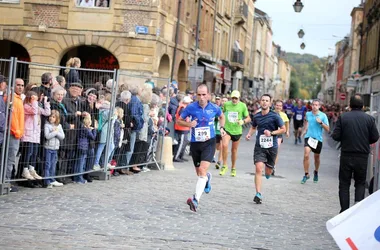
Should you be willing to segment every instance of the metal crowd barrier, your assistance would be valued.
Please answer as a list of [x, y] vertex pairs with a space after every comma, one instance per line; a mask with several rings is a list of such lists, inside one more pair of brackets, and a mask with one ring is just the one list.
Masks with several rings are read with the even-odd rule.
[[[374, 145], [372, 146], [373, 158], [373, 166], [374, 186], [374, 192], [380, 189], [380, 141], [379, 141]], [[380, 113], [379, 115], [380, 107], [380, 93], [373, 95], [373, 100], [371, 109], [371, 113], [375, 118], [378, 131], [380, 131]]]
[[[133, 128], [123, 129], [123, 139], [115, 134], [115, 128], [119, 99], [120, 92], [127, 89], [131, 92], [138, 90], [146, 93], [143, 101], [145, 112], [150, 111], [150, 101], [146, 82], [148, 75], [136, 75], [120, 70], [104, 70], [73, 68], [19, 61], [15, 58], [10, 59], [0, 59], [0, 73], [6, 77], [7, 86], [5, 102], [7, 108], [3, 142], [1, 144], [0, 181], [0, 195], [8, 193], [10, 189], [10, 185], [16, 182], [20, 185], [29, 185], [34, 182], [40, 185], [46, 184], [45, 180], [53, 178], [66, 184], [73, 181], [80, 182], [88, 175], [103, 180], [109, 179], [110, 172], [137, 166], [149, 166], [157, 169], [161, 169], [162, 147], [163, 137], [159, 130], [149, 133], [149, 139], [133, 132]], [[24, 80], [24, 112], [29, 116], [25, 120], [25, 129], [24, 136], [19, 139], [19, 148], [15, 154], [15, 139], [11, 127], [12, 115], [18, 115], [13, 112], [14, 95], [8, 95], [15, 91], [17, 78]], [[57, 154], [55, 173], [49, 173], [47, 163], [55, 164], [54, 158], [46, 149], [45, 144], [47, 140], [44, 131], [45, 126], [49, 121], [52, 110], [56, 110], [61, 116], [61, 124], [65, 137], [61, 142]], [[148, 77], [150, 83], [169, 86], [169, 79]], [[75, 70], [80, 78], [73, 81], [67, 81], [67, 70]], [[127, 147], [130, 143], [132, 132], [137, 136], [134, 151]], [[40, 87], [42, 80], [48, 81], [53, 93], [49, 97], [48, 89]], [[83, 91], [67, 86], [78, 82], [83, 86]], [[24, 177], [35, 173], [42, 178], [35, 181]], [[146, 117], [145, 113], [144, 124], [152, 120], [150, 116]], [[128, 119], [133, 121], [134, 117], [119, 117], [119, 120]], [[166, 127], [166, 118], [160, 126], [161, 130]], [[67, 93], [65, 98], [61, 100], [60, 95], [63, 91]], [[66, 78], [66, 86], [61, 82], [62, 76]], [[37, 114], [37, 120], [32, 120], [33, 114]], [[32, 96], [36, 96], [38, 107], [34, 101]], [[163, 109], [167, 111], [168, 99]], [[69, 97], [80, 94], [77, 99]], [[114, 144], [119, 138], [119, 145]], [[94, 103], [94, 96], [98, 97]]]

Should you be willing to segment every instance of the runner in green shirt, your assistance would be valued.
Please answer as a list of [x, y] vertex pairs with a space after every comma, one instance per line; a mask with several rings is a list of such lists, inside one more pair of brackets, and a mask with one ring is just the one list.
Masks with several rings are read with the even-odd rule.
[[228, 151], [229, 143], [232, 139], [231, 158], [231, 163], [232, 161], [231, 170], [231, 176], [234, 177], [236, 176], [236, 167], [237, 151], [242, 133], [242, 127], [245, 123], [249, 123], [251, 121], [247, 107], [244, 103], [239, 101], [240, 95], [239, 91], [235, 90], [231, 94], [231, 101], [226, 102], [223, 107], [223, 111], [226, 118], [224, 130], [225, 130], [226, 134], [223, 138], [223, 154], [222, 152], [223, 160], [223, 165], [220, 171], [220, 175], [223, 176], [228, 169], [227, 165]]

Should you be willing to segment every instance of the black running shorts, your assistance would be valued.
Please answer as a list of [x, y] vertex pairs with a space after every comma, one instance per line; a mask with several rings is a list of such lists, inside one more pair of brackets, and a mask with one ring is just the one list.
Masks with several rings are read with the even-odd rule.
[[225, 131], [227, 135], [228, 134], [230, 136], [232, 141], [234, 142], [239, 141], [242, 135], [243, 134], [236, 135], [232, 135], [227, 131]]
[[276, 158], [277, 156], [278, 148], [269, 148], [267, 149], [259, 147], [260, 146], [255, 146], [254, 151], [254, 163], [263, 162], [267, 167], [272, 168], [274, 167]]
[[221, 135], [217, 135], [215, 136], [216, 140], [216, 143], [220, 143], [222, 140], [222, 136]]
[[318, 143], [316, 149], [314, 149], [311, 147], [310, 146], [308, 143], [308, 138], [305, 138], [304, 148], [305, 147], [309, 147], [313, 153], [318, 154], [320, 154], [322, 149], [322, 145], [323, 145], [321, 141], [318, 141]]
[[199, 167], [202, 160], [203, 161], [212, 162], [213, 160], [216, 148], [216, 140], [215, 138], [211, 138], [211, 139], [204, 142], [191, 142], [190, 149], [191, 154], [193, 159], [193, 162], [195, 167]]
[[298, 130], [298, 129], [303, 127], [304, 123], [303, 120], [298, 121], [300, 120], [294, 120], [294, 130]]

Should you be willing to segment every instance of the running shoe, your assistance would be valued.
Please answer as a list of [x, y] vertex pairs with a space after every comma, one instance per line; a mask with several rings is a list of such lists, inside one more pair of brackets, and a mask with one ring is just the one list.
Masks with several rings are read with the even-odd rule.
[[272, 171], [272, 174], [270, 175], [275, 176], [275, 166]]
[[222, 176], [225, 175], [226, 171], [227, 173], [228, 167], [225, 165], [223, 165], [221, 169], [219, 174]]
[[301, 137], [298, 137], [298, 141], [301, 145], [301, 142], [302, 144]]
[[204, 191], [206, 194], [210, 193], [211, 189], [211, 181], [212, 177], [211, 173], [207, 173], [208, 181], [207, 180], [206, 185]]
[[262, 197], [261, 193], [257, 192], [253, 200], [256, 204], [262, 204]]
[[318, 172], [314, 172], [313, 182], [316, 183], [318, 182]]
[[305, 175], [302, 180], [301, 183], [301, 184], [305, 184], [306, 182], [310, 177], [311, 176], [307, 176]]
[[198, 204], [198, 203], [194, 196], [189, 198], [188, 197], [187, 203], [189, 206], [191, 211], [196, 212]]
[[295, 140], [295, 145], [297, 145], [297, 137]]
[[221, 165], [221, 163], [222, 162], [218, 161], [215, 166], [216, 169], [219, 169]]
[[235, 177], [236, 175], [236, 169], [235, 168], [231, 168], [231, 177]]

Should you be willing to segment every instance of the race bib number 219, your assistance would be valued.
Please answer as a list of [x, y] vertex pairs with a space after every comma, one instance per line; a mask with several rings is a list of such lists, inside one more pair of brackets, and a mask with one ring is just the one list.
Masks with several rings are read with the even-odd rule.
[[195, 128], [195, 140], [198, 142], [202, 142], [206, 141], [210, 139], [210, 127], [198, 127], [200, 128]]

